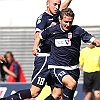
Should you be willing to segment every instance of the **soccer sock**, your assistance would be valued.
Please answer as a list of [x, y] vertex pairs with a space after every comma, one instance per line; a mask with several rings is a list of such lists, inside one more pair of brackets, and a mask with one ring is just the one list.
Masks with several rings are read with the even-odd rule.
[[71, 90], [67, 88], [65, 88], [63, 92], [63, 97], [62, 95], [63, 99], [64, 100], [73, 100], [75, 90]]
[[[28, 98], [32, 98], [31, 94], [30, 89], [25, 89], [27, 90], [22, 90], [17, 92], [14, 94], [4, 98], [4, 100], [22, 100]], [[2, 100], [2, 99], [1, 98], [1, 100]]]
[[46, 98], [43, 100], [55, 100], [51, 94]]

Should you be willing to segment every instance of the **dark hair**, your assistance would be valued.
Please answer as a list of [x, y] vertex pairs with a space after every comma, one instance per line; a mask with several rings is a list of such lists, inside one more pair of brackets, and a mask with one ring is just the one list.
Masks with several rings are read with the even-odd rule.
[[12, 61], [14, 61], [14, 57], [11, 51], [7, 51], [5, 55], [4, 56], [6, 60], [7, 60], [7, 59], [6, 55], [9, 54], [10, 54], [10, 55], [12, 59]]
[[75, 15], [71, 8], [66, 7], [66, 8], [61, 10], [60, 15], [61, 20], [62, 19], [64, 15], [73, 17], [73, 20]]

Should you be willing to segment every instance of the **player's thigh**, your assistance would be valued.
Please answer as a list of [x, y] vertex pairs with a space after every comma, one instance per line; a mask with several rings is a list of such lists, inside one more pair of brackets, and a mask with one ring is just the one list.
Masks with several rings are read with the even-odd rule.
[[67, 70], [69, 71], [65, 70], [66, 74], [62, 79], [62, 83], [65, 84], [66, 87], [70, 89], [72, 89], [76, 88], [77, 82], [79, 78], [80, 73], [79, 69], [76, 69], [72, 70]]
[[73, 77], [69, 75], [65, 75], [62, 79], [62, 83], [65, 84], [66, 87], [72, 89], [76, 86], [77, 83]]
[[34, 66], [35, 64], [35, 68], [34, 68], [31, 81], [32, 81], [32, 85], [36, 86], [40, 88], [43, 88], [46, 82], [46, 80], [50, 72], [50, 70], [48, 70], [47, 60], [46, 62], [47, 58], [45, 57], [36, 57], [35, 62]]
[[[53, 69], [51, 70], [53, 75], [55, 78], [55, 86], [62, 88], [63, 88], [64, 85], [67, 86], [69, 85], [72, 89], [76, 84], [76, 83], [78, 80], [80, 72], [79, 69], [74, 70], [72, 71], [73, 70], [70, 71], [62, 69], [54, 68], [56, 69]], [[72, 83], [74, 84], [71, 84]]]

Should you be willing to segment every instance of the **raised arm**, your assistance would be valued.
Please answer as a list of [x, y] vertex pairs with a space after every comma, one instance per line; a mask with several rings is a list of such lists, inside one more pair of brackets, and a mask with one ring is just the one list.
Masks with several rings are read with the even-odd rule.
[[72, 0], [64, 0], [66, 1], [62, 3], [60, 7], [61, 10], [69, 6]]

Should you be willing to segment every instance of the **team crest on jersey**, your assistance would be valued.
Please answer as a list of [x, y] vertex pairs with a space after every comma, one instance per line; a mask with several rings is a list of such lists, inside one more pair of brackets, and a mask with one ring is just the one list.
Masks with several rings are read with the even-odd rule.
[[70, 31], [68, 34], [68, 38], [71, 39], [72, 39], [72, 33]]
[[41, 19], [38, 19], [37, 22], [37, 24], [41, 23]]
[[42, 15], [42, 14], [38, 17], [37, 22], [37, 24], [41, 23]]

